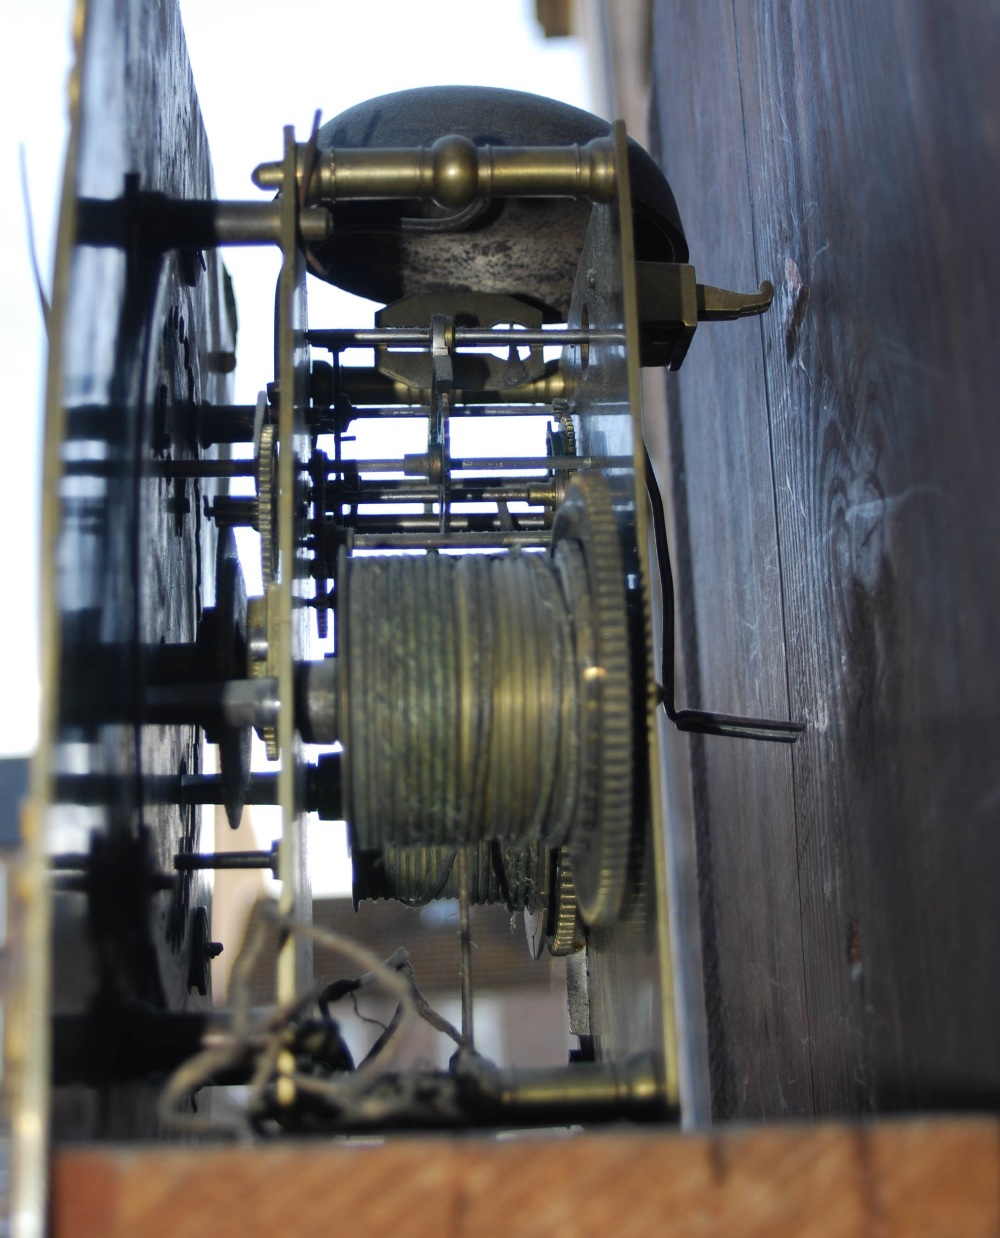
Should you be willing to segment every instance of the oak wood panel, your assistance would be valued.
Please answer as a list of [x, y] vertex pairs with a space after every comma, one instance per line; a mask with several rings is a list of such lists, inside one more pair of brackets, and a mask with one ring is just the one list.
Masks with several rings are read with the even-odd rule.
[[995, 241], [1000, 104], [995, 65], [1000, 29], [998, 6], [884, 3], [736, 7], [756, 245], [761, 264], [783, 274], [779, 312], [763, 323], [774, 449], [792, 702], [813, 723], [795, 761], [810, 1021], [818, 1111], [988, 1102], [1000, 1095], [1000, 924], [994, 880], [1000, 865], [997, 799], [1000, 716], [997, 705], [1000, 542], [995, 498], [999, 447], [990, 302], [1000, 271]]
[[[780, 838], [796, 838], [804, 990], [784, 995], [797, 1008], [804, 998], [814, 1106], [819, 1114], [996, 1104], [1000, 1096], [1000, 443], [994, 387], [994, 313], [1000, 254], [994, 237], [1000, 195], [1000, 44], [998, 5], [945, 5], [934, 0], [814, 5], [713, 0], [697, 6], [658, 0], [655, 69], [662, 156], [682, 209], [701, 278], [732, 281], [747, 247], [778, 289], [775, 307], [759, 324], [790, 710], [809, 724], [791, 759], [795, 830], [781, 824]], [[691, 401], [718, 397], [741, 378], [758, 391], [757, 372], [737, 345], [699, 353], [693, 348], [680, 379], [677, 520], [690, 534], [692, 599], [685, 614], [703, 685], [726, 671], [718, 629], [730, 623], [725, 608], [710, 609], [698, 563], [734, 581], [723, 560], [740, 550], [730, 527], [746, 520], [741, 476], [729, 473], [722, 512], [709, 526], [702, 509], [707, 488], [719, 480], [717, 423], [694, 415]], [[728, 781], [706, 760], [698, 791], [713, 879], [703, 887], [718, 957], [735, 951], [732, 967], [752, 967], [755, 935], [771, 916], [767, 894], [756, 913], [715, 857], [733, 832], [774, 830], [770, 804], [745, 802], [741, 821]], [[712, 1058], [717, 1116], [751, 1111], [725, 1086], [725, 1063], [744, 1050], [736, 1036], [758, 1011], [753, 993], [733, 985], [725, 964], [706, 972], [710, 1024], [716, 1010], [724, 1054]], [[748, 942], [720, 930], [716, 908], [737, 899]], [[743, 889], [766, 887], [775, 874], [745, 850]], [[787, 1047], [770, 1027], [759, 1030], [779, 1060]], [[761, 561], [743, 558], [761, 590]], [[785, 1111], [760, 1092], [762, 1113]], [[743, 136], [745, 185], [734, 150]]]
[[56, 1156], [53, 1179], [53, 1238], [186, 1237], [205, 1234], [297, 1238], [338, 1231], [449, 1238], [519, 1235], [549, 1238], [654, 1234], [829, 1235], [993, 1235], [1000, 1230], [1000, 1126], [994, 1119], [854, 1125], [785, 1126], [693, 1137], [669, 1133], [613, 1133], [560, 1139], [392, 1141], [379, 1147], [285, 1143], [226, 1149], [64, 1150]]
[[[727, 712], [788, 717], [781, 591], [766, 399], [759, 330], [752, 322], [701, 327], [683, 368], [668, 386], [671, 481], [677, 527], [675, 575], [685, 662], [685, 704]], [[691, 740], [713, 1114], [717, 1117], [809, 1114], [812, 1102], [799, 919], [796, 828], [789, 753], [784, 747], [695, 735]], [[703, 282], [755, 289], [761, 277], [754, 254], [735, 32], [731, 8], [723, 4], [689, 4], [673, 0], [656, 5], [654, 27], [655, 82], [652, 145], [677, 195], [693, 261]]]

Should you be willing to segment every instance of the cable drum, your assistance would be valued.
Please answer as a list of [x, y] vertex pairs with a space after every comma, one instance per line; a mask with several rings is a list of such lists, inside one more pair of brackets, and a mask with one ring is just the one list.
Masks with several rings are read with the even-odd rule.
[[544, 870], [525, 867], [531, 845], [569, 848], [580, 915], [591, 928], [615, 923], [625, 900], [633, 822], [633, 708], [640, 697], [633, 689], [624, 562], [610, 484], [596, 471], [574, 475], [554, 519], [551, 554], [342, 556], [338, 574], [339, 731], [343, 746], [344, 798], [354, 852], [390, 853], [393, 848], [440, 848], [440, 866], [429, 866], [433, 850], [395, 883], [409, 901], [431, 897], [429, 886], [447, 887], [452, 875], [444, 859], [458, 847], [478, 848], [487, 841], [509, 849], [519, 861], [496, 864], [502, 899], [531, 909], [543, 887]]
[[[365, 900], [395, 900], [418, 908], [438, 899], [457, 899], [460, 895], [457, 878], [456, 849], [444, 847], [391, 847], [382, 852], [355, 852], [353, 856], [353, 894], [355, 905]], [[495, 865], [492, 846], [488, 841], [467, 848], [470, 901], [476, 905], [496, 904], [504, 895]]]
[[[437, 846], [405, 847], [390, 846], [381, 852], [355, 852], [353, 856], [353, 896], [356, 907], [361, 901], [395, 900], [418, 908], [438, 899], [458, 899], [461, 893], [458, 880], [457, 849]], [[504, 904], [510, 912], [537, 907], [546, 891], [546, 875], [550, 852], [543, 844], [538, 842], [520, 846], [497, 841], [484, 841], [466, 848], [469, 898], [473, 905]]]
[[513, 845], [504, 841], [494, 842], [494, 865], [502, 875], [503, 901], [511, 912], [527, 910], [534, 912], [540, 908], [548, 894], [548, 881], [547, 877], [551, 853], [550, 849], [536, 843], [526, 847]]
[[346, 560], [341, 612], [342, 731], [347, 769], [346, 806], [355, 845], [362, 851], [411, 846], [450, 847], [493, 839], [563, 841], [574, 817], [582, 762], [573, 617], [554, 564], [547, 554], [428, 556], [363, 557]]

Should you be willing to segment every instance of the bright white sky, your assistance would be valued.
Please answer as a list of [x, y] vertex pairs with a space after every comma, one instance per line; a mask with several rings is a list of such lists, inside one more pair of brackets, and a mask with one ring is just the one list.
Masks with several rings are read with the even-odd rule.
[[[222, 197], [255, 198], [250, 173], [260, 161], [280, 158], [283, 125], [291, 123], [306, 137], [317, 107], [325, 120], [361, 100], [391, 91], [430, 84], [455, 83], [504, 86], [549, 95], [590, 109], [585, 56], [578, 40], [545, 41], [534, 19], [534, 0], [437, 0], [432, 6], [411, 0], [282, 0], [180, 0], [193, 70], [213, 157], [218, 193]], [[4, 592], [0, 623], [5, 666], [5, 699], [0, 714], [0, 755], [29, 753], [37, 740], [37, 567], [45, 337], [28, 252], [18, 166], [18, 146], [25, 146], [30, 204], [40, 268], [46, 288], [51, 285], [55, 217], [66, 137], [66, 81], [69, 68], [71, 0], [7, 0], [4, 23], [7, 53], [0, 81], [0, 162], [9, 187], [0, 197], [0, 337], [8, 394], [7, 433], [0, 459], [0, 513], [3, 523]], [[278, 255], [272, 251], [229, 250], [226, 260], [234, 279], [240, 324], [235, 399], [250, 404], [271, 375], [273, 295]], [[312, 280], [310, 290], [310, 319], [325, 326], [369, 324], [370, 309], [341, 294], [332, 294]]]

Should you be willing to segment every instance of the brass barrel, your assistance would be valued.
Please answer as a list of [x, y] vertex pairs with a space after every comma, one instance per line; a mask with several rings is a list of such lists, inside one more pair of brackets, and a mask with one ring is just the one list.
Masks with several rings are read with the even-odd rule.
[[[437, 899], [459, 899], [457, 849], [430, 846], [410, 847], [390, 846], [379, 852], [356, 851], [352, 857], [354, 902], [392, 900], [420, 907]], [[475, 905], [504, 904], [509, 911], [534, 910], [542, 903], [549, 852], [541, 843], [522, 845], [483, 841], [467, 848], [470, 902]]]
[[[315, 155], [306, 198], [307, 203], [353, 199], [430, 199], [450, 210], [461, 210], [479, 199], [515, 197], [569, 197], [605, 203], [615, 200], [614, 145], [609, 137], [599, 137], [585, 143], [560, 146], [479, 146], [464, 136], [448, 135], [425, 147], [338, 149]], [[281, 189], [283, 178], [282, 162], [259, 164], [252, 177], [259, 188]], [[298, 180], [305, 175], [305, 150], [299, 147]]]
[[345, 561], [341, 616], [341, 734], [345, 749], [346, 811], [355, 845], [363, 850], [425, 845], [453, 847], [489, 839], [562, 841], [574, 816], [582, 770], [579, 672], [572, 618], [553, 560], [547, 554], [361, 557]]

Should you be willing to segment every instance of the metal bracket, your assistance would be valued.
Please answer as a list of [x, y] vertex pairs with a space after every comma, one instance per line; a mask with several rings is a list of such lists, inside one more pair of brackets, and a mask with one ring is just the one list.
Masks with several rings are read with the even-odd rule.
[[773, 285], [765, 279], [756, 293], [740, 293], [696, 282], [695, 268], [689, 264], [642, 261], [635, 263], [640, 324], [640, 363], [644, 366], [666, 366], [674, 370], [679, 368], [687, 352], [699, 321], [725, 321], [762, 314], [770, 307], [774, 293]]
[[663, 502], [647, 450], [644, 445], [646, 487], [652, 509], [654, 540], [662, 594], [662, 619], [661, 684], [657, 685], [659, 700], [664, 706], [668, 717], [680, 731], [781, 743], [795, 743], [806, 726], [801, 722], [754, 718], [690, 709], [676, 709], [673, 667], [675, 646], [674, 589]]

